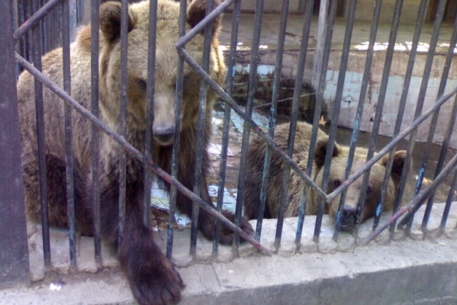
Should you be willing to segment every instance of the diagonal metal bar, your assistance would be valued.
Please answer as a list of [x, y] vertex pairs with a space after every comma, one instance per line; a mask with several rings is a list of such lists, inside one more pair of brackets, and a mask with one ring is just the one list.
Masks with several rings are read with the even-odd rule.
[[323, 198], [326, 198], [326, 195], [308, 175], [302, 171], [294, 161], [276, 145], [272, 139], [253, 121], [223, 89], [213, 80], [185, 50], [181, 48], [177, 48], [179, 54], [212, 88], [212, 89], [216, 91], [223, 100], [230, 105], [235, 112], [246, 121], [257, 134], [262, 137], [272, 150], [274, 150], [284, 161], [288, 163], [295, 172], [312, 188]]
[[73, 107], [77, 111], [86, 118], [90, 120], [95, 126], [104, 132], [131, 154], [146, 165], [150, 167], [151, 170], [172, 185], [186, 196], [197, 203], [212, 216], [217, 218], [226, 226], [233, 231], [238, 233], [241, 237], [253, 245], [257, 249], [270, 256], [272, 252], [265, 248], [251, 236], [235, 225], [206, 202], [196, 195], [182, 184], [175, 178], [162, 169], [147, 156], [140, 152], [122, 137], [108, 127], [99, 119], [82, 106], [64, 91], [39, 71], [31, 64], [19, 54], [15, 53], [16, 59], [18, 63], [39, 81], [62, 99]]
[[52, 11], [54, 7], [62, 1], [63, 0], [50, 0], [44, 5], [34, 14], [27, 20], [17, 29], [15, 30], [13, 34], [13, 38], [16, 40], [20, 39], [23, 35], [35, 25], [51, 11]]

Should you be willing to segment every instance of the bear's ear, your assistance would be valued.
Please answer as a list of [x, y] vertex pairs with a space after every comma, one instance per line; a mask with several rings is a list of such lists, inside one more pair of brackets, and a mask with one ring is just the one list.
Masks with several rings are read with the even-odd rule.
[[[99, 15], [100, 29], [107, 41], [112, 42], [120, 37], [121, 27], [121, 3], [115, 2], [105, 2], [100, 6]], [[133, 29], [134, 25], [133, 19], [129, 11], [128, 26], [128, 33]]]
[[[193, 0], [189, 5], [187, 11], [187, 22], [192, 28], [205, 18], [206, 14], [206, 0]], [[212, 32], [212, 36], [215, 37], [219, 32], [222, 15], [220, 15], [213, 21]], [[214, 9], [220, 4], [220, 0], [214, 0]]]
[[[400, 178], [402, 173], [407, 152], [404, 150], [399, 150], [401, 151], [397, 151], [394, 155], [394, 159], [391, 172], [391, 175], [395, 177]], [[387, 153], [380, 161], [380, 163], [384, 166], [386, 166], [388, 161], [389, 156]]]
[[[327, 151], [328, 137], [326, 138], [318, 139], [316, 146], [314, 161], [316, 165], [317, 168], [321, 168], [325, 164], [325, 160], [327, 153]], [[341, 150], [340, 146], [339, 146], [335, 141], [333, 150], [332, 157], [335, 157], [340, 154]]]

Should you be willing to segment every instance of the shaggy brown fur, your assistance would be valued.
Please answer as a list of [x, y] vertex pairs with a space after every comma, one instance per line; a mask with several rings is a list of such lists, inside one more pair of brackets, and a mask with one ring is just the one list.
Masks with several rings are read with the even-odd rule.
[[[259, 198], [265, 150], [265, 143], [259, 136], [254, 136], [251, 141], [249, 147], [246, 174], [246, 184], [244, 196], [244, 209], [246, 217], [253, 219], [257, 217], [257, 209], [260, 203]], [[266, 206], [264, 217], [273, 218], [278, 217], [284, 166], [282, 159], [276, 154], [272, 154], [271, 165], [268, 185]], [[383, 181], [388, 156], [384, 156], [381, 160], [372, 167], [367, 190], [363, 190], [367, 192], [362, 214], [362, 220], [373, 217], [380, 198], [380, 191]], [[292, 158], [303, 171], [306, 171], [312, 128], [308, 123], [298, 122], [296, 132], [295, 144]], [[344, 181], [344, 174], [349, 148], [335, 143], [327, 191], [329, 194]], [[394, 205], [396, 193], [406, 154], [406, 151], [396, 151], [391, 176], [385, 197], [383, 210], [392, 210]], [[358, 199], [361, 192], [362, 179], [357, 179], [348, 189], [343, 211], [342, 229], [351, 229], [353, 226]], [[284, 217], [298, 216], [301, 195], [306, 184], [295, 172], [291, 170], [290, 182], [287, 197], [287, 206]], [[311, 177], [317, 185], [322, 186], [323, 172], [328, 140], [328, 136], [319, 129], [318, 134], [313, 168]], [[289, 123], [276, 126], [274, 140], [281, 149], [286, 150], [289, 131]], [[310, 189], [306, 208], [306, 215], [313, 215], [317, 213], [320, 198], [317, 193]], [[366, 162], [367, 151], [357, 147], [353, 163], [352, 173], [361, 168]], [[340, 197], [338, 196], [330, 203], [326, 205], [325, 210], [335, 219]]]
[[[175, 44], [178, 40], [179, 4], [168, 0], [158, 0], [156, 68], [154, 99], [154, 118], [152, 126], [146, 126], [146, 96], [149, 2], [143, 2], [129, 5], [127, 121], [126, 139], [141, 152], [145, 149], [145, 128], [152, 128], [155, 144], [151, 158], [169, 173], [171, 166], [171, 146], [176, 130], [174, 113], [176, 70], [178, 59]], [[126, 224], [123, 240], [120, 246], [120, 262], [127, 275], [134, 295], [140, 304], [155, 304], [160, 305], [180, 301], [180, 291], [184, 285], [177, 271], [153, 241], [152, 231], [142, 221], [143, 208], [144, 164], [127, 154]], [[119, 130], [120, 64], [120, 3], [106, 2], [100, 8], [100, 98], [100, 119], [113, 130]], [[44, 89], [46, 163], [48, 168], [47, 181], [50, 225], [67, 227], [65, 175], [64, 103], [48, 89]], [[25, 71], [19, 78], [18, 87], [26, 203], [28, 216], [32, 220], [40, 220], [36, 127], [33, 77]], [[75, 192], [75, 205], [78, 227], [82, 234], [92, 235], [93, 212], [92, 208], [91, 123], [73, 110], [72, 116]], [[100, 161], [101, 229], [103, 237], [116, 245], [118, 227], [119, 172], [118, 163], [121, 147], [107, 135], [100, 133]], [[184, 70], [184, 93], [180, 151], [178, 180], [188, 188], [193, 190], [195, 169], [197, 117], [199, 76], [186, 64]], [[71, 59], [72, 97], [87, 109], [90, 109], [91, 94], [90, 79], [91, 45], [90, 25], [80, 31], [76, 40], [71, 47]], [[56, 49], [43, 57], [43, 73], [62, 88], [62, 49]], [[225, 69], [222, 56], [218, 50], [218, 31], [214, 31], [210, 59], [210, 76], [222, 86], [225, 78]], [[213, 239], [214, 218], [204, 211], [200, 210], [198, 227], [207, 238]], [[187, 17], [194, 25], [204, 16], [205, 0], [195, 0], [189, 6]], [[201, 62], [203, 47], [203, 37], [199, 35], [186, 45], [186, 51], [195, 59]], [[204, 147], [208, 145], [211, 133], [211, 110], [216, 94], [210, 89], [207, 102]], [[208, 153], [204, 148], [201, 193], [201, 198], [210, 204], [210, 197], [207, 191], [206, 178], [209, 163]], [[176, 203], [181, 211], [190, 216], [192, 202], [179, 192]], [[221, 234], [221, 243], [230, 244], [234, 235], [226, 227]], [[247, 233], [252, 233], [252, 228], [244, 218], [241, 226]], [[214, 21], [214, 28], [219, 29], [220, 18]], [[225, 211], [225, 217], [233, 220], [233, 215]]]

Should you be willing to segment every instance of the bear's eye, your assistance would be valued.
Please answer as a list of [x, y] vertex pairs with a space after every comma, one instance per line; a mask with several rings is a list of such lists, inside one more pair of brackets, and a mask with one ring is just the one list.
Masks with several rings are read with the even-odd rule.
[[335, 179], [333, 182], [333, 184], [334, 188], [338, 188], [341, 184], [341, 180], [339, 179]]
[[138, 85], [141, 90], [146, 91], [147, 89], [147, 82], [145, 80], [141, 79], [137, 79], [137, 81]]
[[373, 187], [370, 185], [368, 185], [366, 191], [367, 194], [369, 194], [373, 191]]

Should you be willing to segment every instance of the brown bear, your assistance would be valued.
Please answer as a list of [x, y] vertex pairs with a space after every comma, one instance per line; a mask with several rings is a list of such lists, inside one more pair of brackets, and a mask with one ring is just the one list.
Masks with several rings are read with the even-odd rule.
[[[251, 219], [257, 219], [257, 210], [260, 203], [260, 192], [266, 143], [258, 136], [254, 136], [250, 142], [247, 159], [246, 182], [244, 197], [244, 210], [245, 216]], [[264, 218], [278, 218], [284, 164], [278, 154], [273, 153], [271, 159], [271, 165], [268, 184], [266, 204]], [[388, 156], [386, 155], [372, 167], [368, 186], [366, 190], [366, 197], [361, 216], [362, 221], [374, 216], [381, 194], [381, 189], [384, 177]], [[297, 163], [301, 170], [305, 171], [307, 166], [310, 142], [312, 131], [312, 125], [304, 122], [297, 122], [295, 141], [292, 159]], [[327, 193], [334, 191], [344, 180], [344, 175], [350, 148], [335, 143], [333, 152], [327, 189]], [[341, 229], [348, 230], [353, 229], [358, 199], [362, 191], [362, 177], [349, 186], [342, 213], [342, 220]], [[393, 209], [400, 177], [406, 155], [406, 151], [396, 151], [390, 179], [384, 201], [383, 210], [389, 210]], [[287, 206], [285, 212], [285, 217], [298, 216], [302, 192], [306, 184], [295, 172], [291, 170], [290, 182], [287, 197]], [[325, 159], [329, 136], [319, 128], [311, 178], [315, 181], [318, 186], [322, 186]], [[276, 126], [274, 141], [285, 152], [287, 148], [290, 124], [286, 123]], [[305, 214], [310, 215], [317, 214], [320, 196], [310, 188]], [[367, 149], [357, 148], [355, 154], [351, 174], [362, 167], [366, 163]], [[336, 218], [340, 196], [325, 205], [325, 212]]]
[[[179, 36], [179, 4], [169, 0], [159, 0], [157, 11], [157, 40], [154, 100], [154, 117], [152, 126], [146, 126], [146, 89], [148, 54], [149, 1], [129, 5], [128, 36], [127, 130], [125, 138], [138, 150], [144, 151], [146, 129], [151, 127], [154, 141], [152, 159], [169, 173], [171, 169], [172, 142], [176, 132], [180, 132], [180, 155], [178, 180], [188, 188], [193, 190], [195, 169], [197, 121], [199, 98], [198, 89], [201, 77], [186, 64], [184, 68], [182, 130], [176, 130], [174, 110], [178, 55], [175, 46]], [[144, 164], [127, 153], [126, 219], [122, 242], [117, 245], [118, 228], [119, 174], [119, 155], [122, 148], [106, 134], [100, 132], [100, 178], [101, 234], [109, 242], [119, 247], [119, 258], [128, 278], [133, 294], [140, 304], [163, 304], [180, 301], [183, 282], [172, 264], [153, 241], [152, 230], [143, 224]], [[120, 71], [120, 26], [121, 5], [116, 2], [106, 2], [100, 8], [99, 98], [100, 119], [115, 132], [119, 129]], [[45, 144], [50, 226], [67, 226], [65, 172], [64, 103], [48, 89], [44, 89]], [[28, 218], [40, 221], [39, 177], [38, 172], [34, 80], [27, 71], [20, 75], [18, 89], [26, 206]], [[92, 197], [91, 123], [73, 110], [72, 115], [72, 145], [74, 156], [74, 174], [75, 210], [78, 229], [85, 235], [92, 235], [93, 214]], [[76, 41], [71, 45], [71, 75], [72, 81], [71, 96], [87, 109], [90, 109], [91, 97], [91, 30], [90, 25], [79, 31]], [[222, 55], [218, 50], [219, 19], [214, 20], [209, 74], [221, 86], [225, 78], [225, 68]], [[63, 77], [62, 66], [62, 49], [57, 49], [43, 56], [43, 73], [62, 88]], [[205, 15], [206, 0], [194, 0], [189, 6], [187, 12], [187, 30], [196, 25]], [[199, 212], [198, 227], [207, 238], [213, 239], [215, 219], [203, 210]], [[204, 148], [208, 146], [211, 133], [211, 112], [216, 93], [210, 89], [207, 96], [206, 117], [204, 132]], [[199, 34], [186, 45], [186, 51], [196, 60], [201, 61], [203, 50], [203, 35]], [[207, 188], [206, 179], [209, 162], [208, 152], [204, 149], [202, 175], [201, 198], [211, 204]], [[177, 198], [178, 209], [190, 216], [192, 208], [192, 201], [179, 192]], [[231, 244], [233, 233], [225, 227], [221, 232], [220, 243]], [[240, 226], [246, 232], [252, 235], [252, 228], [244, 217]], [[233, 221], [234, 215], [225, 211], [224, 215]]]

